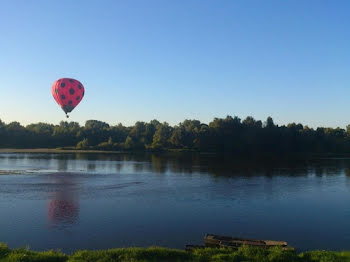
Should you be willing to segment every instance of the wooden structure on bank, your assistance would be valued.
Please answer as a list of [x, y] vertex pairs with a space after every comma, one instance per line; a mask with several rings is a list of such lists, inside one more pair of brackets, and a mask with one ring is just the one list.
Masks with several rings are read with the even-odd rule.
[[278, 246], [281, 247], [288, 247], [288, 243], [285, 241], [262, 240], [248, 239], [240, 238], [236, 238], [227, 236], [223, 236], [211, 234], [207, 234], [204, 238], [206, 248], [207, 247], [239, 247], [244, 245], [248, 246], [263, 247], [267, 248], [272, 247]]
[[223, 236], [211, 234], [206, 234], [204, 238], [205, 245], [204, 246], [196, 245], [186, 245], [185, 250], [190, 251], [197, 248], [214, 247], [221, 248], [226, 247], [237, 248], [243, 246], [248, 246], [266, 248], [276, 247], [276, 246], [280, 247], [285, 250], [292, 250], [295, 248], [288, 246], [288, 242], [284, 241], [264, 240], [238, 238], [227, 236]]

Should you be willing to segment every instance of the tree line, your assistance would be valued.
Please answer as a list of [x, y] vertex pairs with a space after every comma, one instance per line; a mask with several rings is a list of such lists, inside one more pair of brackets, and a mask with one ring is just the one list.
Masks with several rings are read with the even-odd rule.
[[186, 120], [174, 126], [154, 120], [147, 122], [136, 122], [134, 126], [125, 126], [121, 124], [112, 126], [105, 122], [94, 120], [88, 120], [83, 127], [76, 122], [69, 122], [63, 121], [58, 125], [39, 123], [23, 126], [17, 122], [5, 123], [0, 120], [0, 148], [65, 148], [111, 150], [186, 150], [208, 152], [257, 153], [350, 153], [350, 125], [345, 129], [339, 128], [329, 128], [319, 127], [315, 129], [301, 124], [291, 123], [287, 125], [276, 125], [270, 116], [263, 122], [252, 117], [248, 117], [243, 120], [237, 117], [228, 116], [224, 118], [215, 118], [208, 125], [197, 120]]

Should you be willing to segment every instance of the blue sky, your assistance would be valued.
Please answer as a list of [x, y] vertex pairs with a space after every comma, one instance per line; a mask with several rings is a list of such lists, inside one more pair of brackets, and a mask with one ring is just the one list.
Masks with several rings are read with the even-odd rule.
[[350, 123], [350, 17], [350, 1], [295, 0], [263, 1], [257, 0], [223, 1], [192, 0], [88, 1], [0, 0], [0, 119], [6, 122], [18, 121], [24, 125], [37, 122], [58, 123], [66, 118], [52, 97], [50, 89], [53, 82], [60, 77], [71, 77], [80, 80], [86, 88], [85, 98], [72, 113], [70, 120], [82, 123], [89, 119], [96, 119], [115, 124], [133, 125], [137, 120], [147, 121], [154, 119], [176, 124], [185, 119], [197, 119], [209, 123], [214, 117], [237, 116], [244, 118], [249, 115], [262, 120], [271, 115], [278, 124], [298, 122], [312, 126], [345, 126]]

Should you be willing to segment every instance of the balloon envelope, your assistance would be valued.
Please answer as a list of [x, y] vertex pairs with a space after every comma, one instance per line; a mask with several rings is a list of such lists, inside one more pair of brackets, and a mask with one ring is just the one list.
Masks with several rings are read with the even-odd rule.
[[66, 114], [72, 111], [80, 102], [83, 98], [85, 92], [84, 87], [80, 81], [70, 78], [62, 78], [57, 80], [53, 83], [51, 91], [53, 96], [56, 101]]

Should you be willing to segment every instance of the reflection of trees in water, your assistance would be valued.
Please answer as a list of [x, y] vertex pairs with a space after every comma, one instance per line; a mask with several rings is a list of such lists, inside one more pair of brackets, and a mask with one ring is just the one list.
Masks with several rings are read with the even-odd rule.
[[17, 153], [12, 153], [14, 154], [10, 153], [10, 154], [7, 153], [3, 155], [0, 155], [0, 159], [4, 158], [5, 159], [16, 160], [21, 159], [19, 160], [26, 159], [30, 159], [30, 155], [29, 154]]
[[[215, 176], [264, 176], [268, 177], [277, 176], [306, 176], [310, 175], [321, 176], [327, 176], [338, 175], [342, 173], [346, 167], [350, 167], [350, 159], [315, 158], [295, 156], [282, 156], [278, 157], [266, 156], [248, 156], [221, 154], [178, 153], [164, 152], [160, 153], [131, 153], [109, 154], [91, 154], [81, 153], [75, 154], [75, 159], [89, 160], [87, 168], [90, 172], [102, 168], [115, 169], [118, 173], [131, 164], [134, 172], [152, 172], [160, 174], [166, 172], [190, 174], [197, 173], [205, 173]], [[61, 157], [59, 170], [67, 170], [67, 159]], [[96, 166], [96, 160], [100, 160]], [[68, 155], [68, 158], [73, 156]]]
[[151, 157], [151, 164], [152, 172], [156, 173], [161, 174], [165, 173], [167, 169], [167, 160], [158, 156], [153, 154]]
[[321, 168], [321, 172], [315, 175], [322, 177], [323, 176], [335, 176], [341, 174], [342, 170], [342, 168], [336, 167], [323, 167], [325, 168]]
[[344, 168], [344, 172], [346, 179], [346, 183], [349, 187], [350, 185], [350, 165]]
[[50, 195], [50, 199], [48, 203], [48, 218], [51, 225], [55, 227], [65, 227], [70, 225], [75, 224], [79, 216], [79, 203], [78, 196], [75, 191], [76, 189], [76, 182], [73, 174], [53, 174], [50, 178], [55, 189]]
[[142, 172], [144, 171], [146, 166], [145, 167], [145, 163], [142, 163], [136, 162], [133, 164], [133, 168], [134, 172]]
[[88, 163], [87, 169], [89, 170], [87, 171], [95, 171], [96, 169], [96, 163]]
[[169, 169], [171, 172], [180, 173], [192, 174], [193, 172], [200, 171], [200, 159], [197, 154], [197, 156], [193, 154], [189, 154], [186, 156], [172, 157], [168, 158], [168, 163]]
[[120, 162], [118, 162], [115, 167], [117, 172], [120, 173], [122, 169], [123, 164]]
[[58, 162], [58, 170], [61, 171], [67, 171], [68, 169], [68, 161], [70, 161], [66, 158], [64, 159], [60, 159]]
[[344, 172], [346, 176], [346, 177], [350, 178], [350, 167], [346, 167], [344, 171]]
[[[136, 162], [131, 153], [123, 160], [134, 161], [134, 170], [141, 172], [145, 170], [156, 173], [163, 173], [167, 171], [178, 173], [190, 174], [195, 173], [207, 173], [214, 176], [264, 176], [268, 177], [277, 176], [307, 176], [311, 175], [322, 176], [332, 176], [341, 175], [347, 164], [350, 168], [350, 160], [338, 159], [322, 159], [290, 156], [280, 157], [246, 157], [229, 155], [207, 154], [185, 153], [180, 154], [174, 153], [165, 153], [161, 154], [145, 154], [142, 159], [138, 158]], [[152, 164], [145, 167], [145, 161]]]
[[79, 160], [86, 160], [86, 154], [82, 153], [76, 153], [74, 159]]

